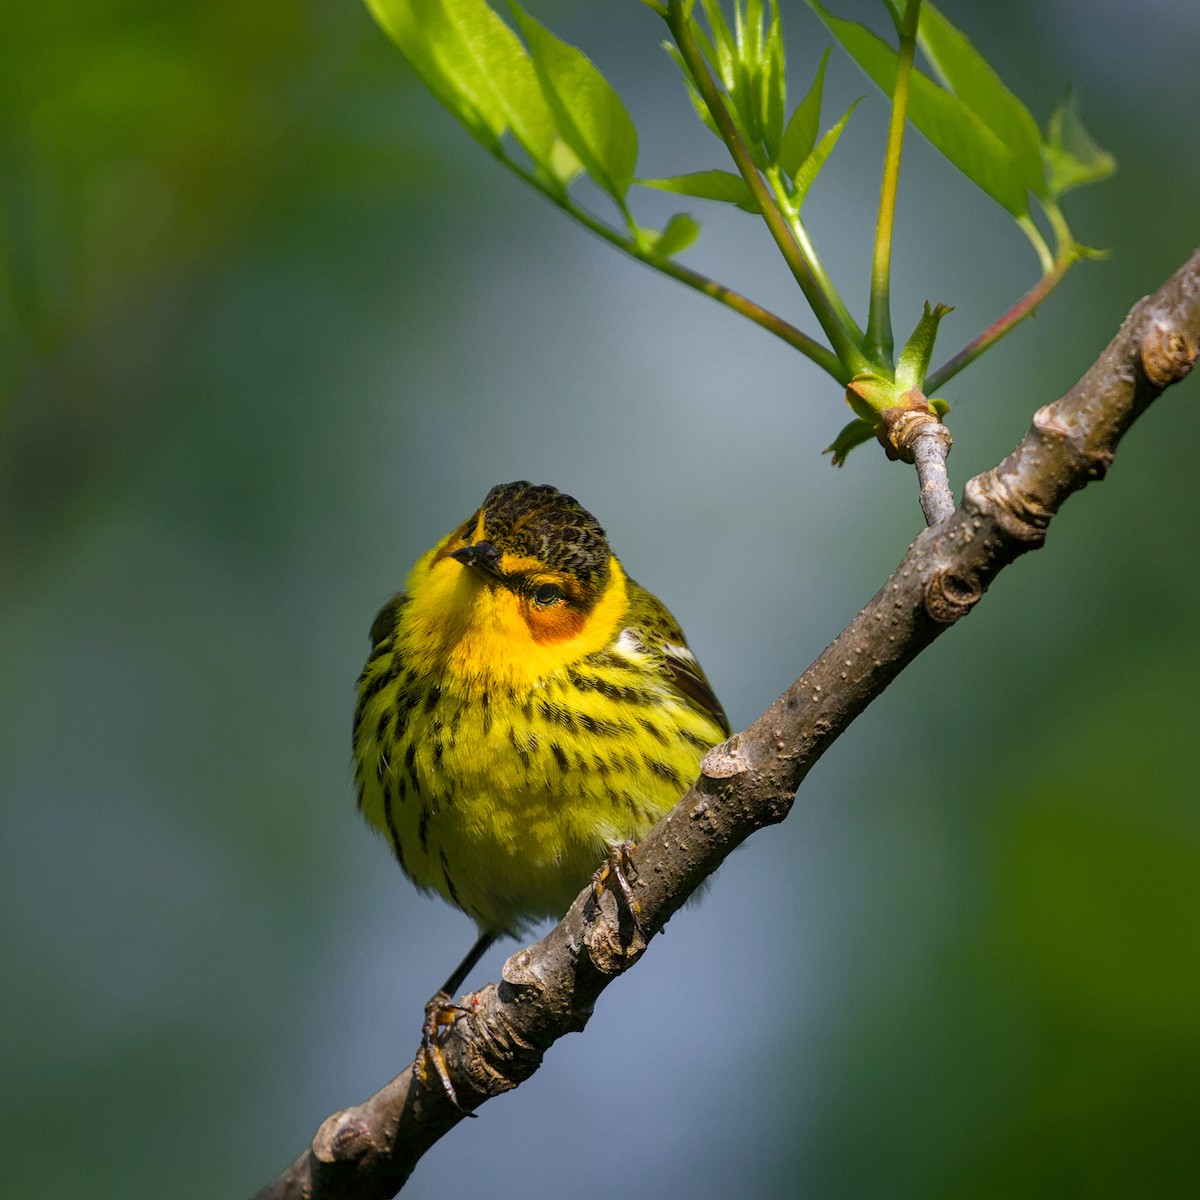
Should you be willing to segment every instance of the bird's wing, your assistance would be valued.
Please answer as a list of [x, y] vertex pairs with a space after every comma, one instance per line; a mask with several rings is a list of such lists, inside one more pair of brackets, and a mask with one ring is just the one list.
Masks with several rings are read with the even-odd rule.
[[408, 599], [406, 593], [398, 593], [389, 600], [379, 611], [373, 621], [370, 630], [370, 644], [374, 648], [394, 633], [399, 611]]
[[726, 737], [732, 733], [728, 719], [699, 662], [688, 646], [680, 625], [660, 601], [639, 585], [630, 580], [631, 601], [629, 616], [631, 621], [620, 637], [631, 639], [644, 650], [662, 657], [671, 685], [694, 706], [711, 717]]
[[696, 658], [685, 644], [667, 644], [662, 647], [665, 663], [672, 682], [678, 691], [711, 716], [727, 738], [732, 732], [726, 715]]

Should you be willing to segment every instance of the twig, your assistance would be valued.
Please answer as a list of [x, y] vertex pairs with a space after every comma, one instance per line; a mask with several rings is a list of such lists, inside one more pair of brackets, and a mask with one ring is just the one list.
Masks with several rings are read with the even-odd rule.
[[946, 466], [946, 459], [952, 444], [950, 432], [928, 408], [911, 409], [897, 407], [885, 409], [881, 413], [884, 429], [885, 446], [890, 456], [915, 464], [919, 485], [919, 501], [928, 526], [932, 526], [951, 515], [955, 509]]
[[[652, 939], [698, 885], [753, 831], [783, 820], [793, 804], [796, 789], [825, 750], [920, 652], [977, 604], [999, 571], [1025, 552], [1042, 546], [1049, 521], [1069, 496], [1104, 475], [1126, 430], [1164, 388], [1187, 376], [1200, 347], [1200, 249], [1161, 289], [1136, 304], [1112, 342], [1080, 381], [1061, 399], [1037, 411], [1028, 435], [1002, 463], [968, 482], [961, 507], [917, 537], [896, 572], [835, 641], [753, 725], [709, 753], [695, 785], [637, 847], [634, 889], [646, 935]], [[546, 1049], [561, 1035], [584, 1027], [598, 993], [638, 958], [645, 942], [623, 948], [612, 913], [588, 913], [588, 888], [554, 931], [505, 962], [502, 983], [486, 985], [448, 1035], [444, 1054], [460, 1100], [470, 1108], [516, 1086], [536, 1070]], [[437, 1083], [408, 1069], [368, 1101], [327, 1118], [308, 1149], [256, 1200], [363, 1200], [390, 1197], [402, 1186], [422, 1153], [460, 1120]]]
[[928, 526], [935, 525], [952, 514], [955, 508], [946, 466], [946, 457], [952, 444], [949, 432], [940, 422], [925, 426], [913, 440], [912, 453], [920, 485], [919, 501]]

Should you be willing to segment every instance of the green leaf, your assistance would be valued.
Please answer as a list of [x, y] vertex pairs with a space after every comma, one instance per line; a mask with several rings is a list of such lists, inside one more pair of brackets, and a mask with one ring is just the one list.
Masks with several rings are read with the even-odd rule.
[[767, 34], [759, 79], [759, 93], [762, 112], [763, 138], [769, 161], [776, 162], [780, 157], [786, 104], [786, 61], [780, 17], [776, 0], [770, 0]]
[[793, 178], [814, 147], [819, 129], [824, 79], [831, 48], [827, 48], [823, 54], [813, 83], [808, 92], [791, 116], [783, 133], [779, 161], [780, 167], [789, 178]]
[[756, 148], [765, 142], [766, 131], [764, 122], [765, 112], [762, 89], [764, 67], [763, 58], [763, 0], [747, 0], [744, 15], [741, 0], [733, 0], [738, 66], [738, 93], [735, 99], [743, 113], [744, 120]]
[[832, 454], [831, 464], [836, 467], [843, 466], [850, 451], [874, 437], [876, 426], [873, 422], [860, 418], [855, 418], [842, 429], [832, 443], [821, 452]]
[[670, 177], [635, 180], [639, 184], [660, 190], [737, 205], [749, 212], [758, 212], [758, 207], [744, 179], [739, 175], [724, 170], [714, 169]]
[[700, 232], [700, 224], [687, 213], [679, 213], [672, 216], [667, 225], [661, 233], [653, 235], [649, 240], [649, 248], [666, 257], [671, 257], [679, 253], [695, 242]]
[[846, 402], [858, 416], [874, 425], [879, 423], [879, 414], [885, 409], [902, 405], [905, 389], [899, 387], [894, 380], [872, 371], [862, 371], [853, 376], [846, 388], [845, 395]]
[[821, 139], [796, 172], [793, 182], [795, 188], [797, 209], [802, 204], [809, 189], [837, 142], [855, 108], [861, 101], [861, 97], [854, 101], [839, 120]]
[[561, 138], [556, 136], [552, 149], [550, 159], [550, 172], [554, 178], [560, 181], [564, 187], [568, 186], [574, 178], [583, 171], [583, 166], [575, 152]]
[[1044, 150], [1050, 178], [1049, 185], [1052, 195], [1057, 198], [1070, 189], [1100, 181], [1112, 174], [1116, 167], [1115, 157], [1095, 144], [1078, 117], [1072, 94], [1068, 91], [1050, 118]]
[[923, 389], [939, 325], [942, 318], [953, 309], [940, 303], [933, 308], [925, 301], [923, 314], [916, 328], [899, 356], [895, 373], [896, 386], [903, 391], [913, 388]]
[[483, 0], [366, 0], [370, 10], [435, 96], [484, 144], [494, 148], [509, 128], [537, 166], [553, 175], [552, 150], [555, 137], [554, 120], [540, 89], [532, 64], [516, 35]]
[[621, 206], [637, 166], [637, 133], [631, 118], [611, 85], [581, 51], [556, 36], [512, 0], [509, 4], [527, 42], [539, 82], [562, 139], [578, 157], [588, 175]]
[[1003, 82], [991, 66], [960, 31], [928, 1], [924, 0], [919, 19], [918, 38], [921, 48], [944, 84], [995, 134], [1011, 153], [1025, 185], [1039, 197], [1046, 196], [1046, 182], [1041, 153], [1041, 139], [1037, 124], [1028, 109]]
[[746, 7], [744, 17], [739, 0], [734, 0], [735, 25], [739, 55], [748, 68], [752, 68], [762, 61], [764, 45], [763, 30], [764, 0], [746, 0]]
[[[1028, 217], [1029, 210], [1025, 178], [1011, 151], [963, 101], [937, 84], [921, 72], [912, 71], [908, 116], [925, 137], [972, 181], [1018, 219]], [[853, 59], [886, 95], [892, 95], [896, 71], [897, 52], [859, 23], [833, 17], [817, 0], [808, 1]]]
[[711, 43], [703, 38], [703, 32], [697, 28], [694, 32], [698, 42], [725, 89], [732, 96], [737, 89], [737, 55], [735, 38], [723, 14], [718, 0], [702, 0], [702, 6], [711, 31]]

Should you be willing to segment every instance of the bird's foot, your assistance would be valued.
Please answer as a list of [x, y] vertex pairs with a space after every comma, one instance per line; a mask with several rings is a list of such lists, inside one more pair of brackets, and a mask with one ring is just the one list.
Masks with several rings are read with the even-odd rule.
[[445, 1095], [453, 1107], [466, 1117], [476, 1117], [477, 1114], [464, 1108], [459, 1101], [445, 1062], [441, 1047], [443, 1030], [449, 1030], [462, 1015], [471, 1011], [468, 1007], [453, 1003], [450, 993], [441, 989], [426, 1004], [422, 1032], [421, 1053], [417, 1061], [422, 1080], [427, 1078], [428, 1069], [431, 1065]]
[[644, 942], [646, 938], [640, 915], [640, 906], [633, 893], [630, 880], [637, 880], [637, 869], [631, 853], [637, 848], [635, 843], [626, 841], [611, 845], [606, 861], [593, 874], [591, 882], [593, 901], [599, 911], [602, 895], [607, 887], [614, 896], [620, 942], [624, 947], [630, 946], [636, 934]]

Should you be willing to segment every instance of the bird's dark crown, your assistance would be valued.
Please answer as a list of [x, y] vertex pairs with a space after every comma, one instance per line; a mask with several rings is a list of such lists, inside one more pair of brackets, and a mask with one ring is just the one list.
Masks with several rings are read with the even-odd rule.
[[505, 552], [531, 556], [550, 569], [570, 574], [589, 591], [602, 589], [608, 575], [611, 552], [604, 530], [593, 516], [574, 499], [550, 485], [517, 481], [492, 487], [481, 507], [484, 538]]

